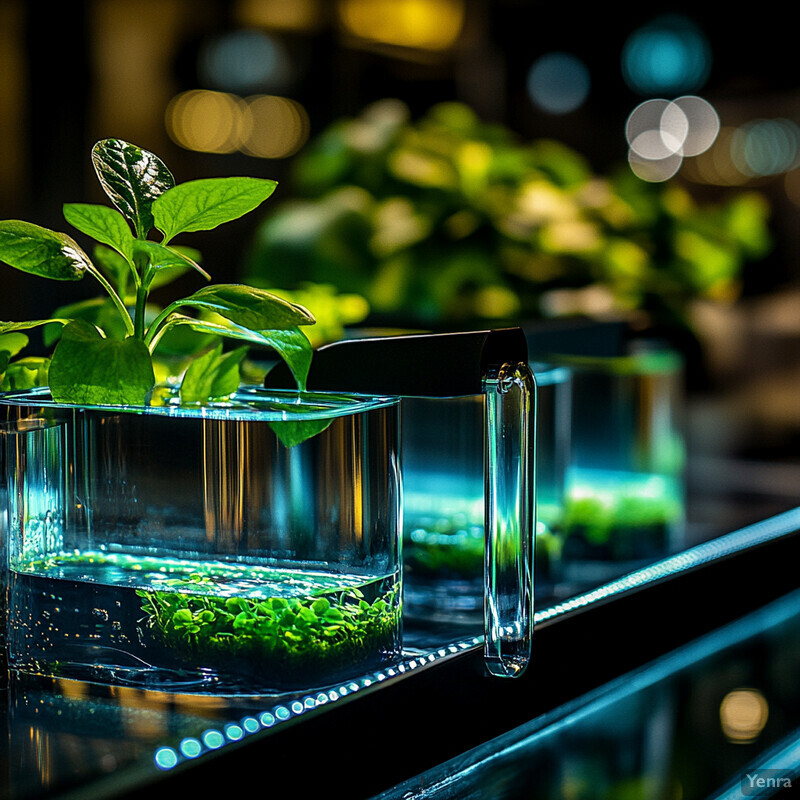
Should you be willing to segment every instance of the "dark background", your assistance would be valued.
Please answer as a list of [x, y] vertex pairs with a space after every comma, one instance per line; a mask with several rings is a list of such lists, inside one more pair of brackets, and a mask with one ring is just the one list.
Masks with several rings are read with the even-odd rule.
[[[711, 60], [707, 78], [696, 92], [715, 105], [723, 126], [735, 127], [760, 118], [800, 121], [800, 71], [797, 64], [797, 29], [785, 4], [539, 2], [530, 0], [449, 0], [464, 12], [461, 33], [453, 47], [437, 54], [366, 41], [350, 33], [342, 22], [342, 3], [331, 0], [252, 0], [245, 2], [170, 0], [90, 0], [41, 5], [15, 0], [0, 0], [0, 218], [23, 219], [68, 232], [61, 214], [63, 202], [105, 202], [88, 159], [92, 143], [103, 137], [125, 138], [160, 155], [179, 181], [218, 175], [249, 175], [280, 180], [275, 202], [291, 197], [291, 160], [195, 152], [179, 147], [169, 136], [163, 119], [169, 100], [183, 90], [207, 87], [198, 67], [198, 54], [213, 37], [249, 25], [248, 10], [268, 11], [261, 29], [284, 45], [295, 75], [286, 92], [308, 112], [311, 139], [339, 117], [356, 115], [371, 101], [394, 96], [405, 102], [416, 116], [442, 100], [464, 100], [484, 119], [505, 124], [525, 140], [551, 136], [580, 151], [600, 174], [626, 161], [625, 120], [636, 105], [648, 97], [627, 86], [620, 64], [623, 47], [633, 31], [664, 14], [682, 14], [706, 36]], [[725, 378], [783, 387], [782, 413], [797, 414], [797, 344], [800, 340], [800, 315], [795, 293], [800, 276], [797, 207], [792, 199], [797, 170], [793, 168], [776, 175], [742, 182], [734, 187], [698, 183], [689, 173], [675, 177], [699, 197], [713, 200], [743, 187], [759, 189], [770, 200], [774, 247], [763, 260], [745, 267], [743, 296], [734, 308], [711, 313], [702, 323], [714, 367]], [[525, 92], [527, 71], [538, 56], [560, 49], [581, 58], [591, 73], [591, 91], [585, 103], [573, 112], [554, 117], [537, 109]], [[15, 320], [48, 314], [56, 305], [94, 294], [94, 286], [57, 284], [2, 268], [0, 275], [0, 319]], [[235, 280], [259, 215], [255, 214], [210, 234], [195, 234], [192, 243], [204, 253], [206, 266], [217, 281]], [[310, 11], [301, 26], [276, 22], [287, 9]]]

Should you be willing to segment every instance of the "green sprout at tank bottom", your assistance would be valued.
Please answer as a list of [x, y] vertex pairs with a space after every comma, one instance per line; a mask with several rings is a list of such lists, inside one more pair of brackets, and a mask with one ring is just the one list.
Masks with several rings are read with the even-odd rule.
[[[265, 599], [220, 596], [198, 593], [138, 590], [146, 626], [163, 645], [184, 656], [209, 660], [215, 667], [248, 659], [255, 665], [269, 663], [271, 668], [290, 674], [323, 668], [336, 669], [380, 651], [391, 649], [400, 624], [399, 584], [370, 603], [359, 589], [351, 588], [328, 596], [297, 598], [272, 597]], [[191, 578], [199, 587], [209, 579], [196, 573]]]
[[683, 514], [683, 505], [676, 492], [656, 482], [656, 476], [652, 476], [648, 481], [623, 483], [611, 488], [586, 484], [576, 484], [567, 492], [563, 518], [560, 527], [564, 537], [581, 532], [590, 544], [606, 544], [618, 530], [662, 530], [678, 522]]

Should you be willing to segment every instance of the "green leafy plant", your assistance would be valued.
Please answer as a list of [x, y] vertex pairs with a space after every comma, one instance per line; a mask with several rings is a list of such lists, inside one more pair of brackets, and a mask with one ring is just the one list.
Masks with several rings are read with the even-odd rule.
[[268, 660], [271, 666], [289, 674], [306, 673], [349, 665], [390, 646], [398, 628], [401, 613], [397, 586], [369, 603], [359, 589], [353, 588], [320, 597], [271, 597], [263, 599], [208, 594], [209, 589], [213, 590], [213, 579], [204, 573], [195, 573], [186, 577], [167, 581], [176, 590], [138, 590], [145, 624], [162, 644], [190, 657], [205, 659], [214, 664], [252, 659], [255, 666]]
[[286, 274], [296, 281], [328, 282], [341, 291], [362, 294], [374, 314], [416, 326], [457, 320], [535, 318], [599, 312], [630, 316], [640, 322], [690, 328], [693, 301], [729, 302], [737, 298], [746, 262], [763, 257], [771, 247], [766, 197], [756, 191], [728, 190], [715, 202], [699, 201], [679, 179], [660, 184], [642, 181], [625, 166], [599, 175], [581, 154], [559, 142], [543, 139], [526, 141], [502, 125], [482, 122], [470, 108], [460, 103], [441, 103], [416, 120], [398, 100], [384, 100], [370, 106], [357, 116], [336, 121], [303, 149], [294, 161], [293, 196], [271, 208], [255, 236], [248, 262], [247, 280], [280, 287]]
[[[159, 309], [149, 302], [151, 291], [190, 269], [207, 280], [211, 278], [199, 263], [199, 253], [172, 242], [179, 234], [211, 230], [253, 211], [275, 191], [276, 181], [246, 177], [199, 179], [178, 185], [164, 163], [155, 154], [120, 139], [98, 141], [90, 153], [95, 172], [113, 207], [73, 202], [62, 207], [66, 222], [96, 242], [92, 259], [71, 236], [19, 220], [0, 221], [0, 260], [23, 272], [53, 280], [78, 281], [90, 274], [105, 291], [105, 297], [63, 306], [50, 318], [18, 322], [0, 322], [0, 389], [21, 388], [47, 383], [55, 401], [85, 404], [142, 404], [150, 401], [156, 381], [157, 348], [185, 328], [197, 336], [199, 359], [187, 369], [181, 387], [182, 402], [198, 403], [234, 392], [239, 383], [237, 368], [245, 352], [242, 348], [227, 354], [217, 342], [227, 338], [272, 349], [287, 362], [300, 390], [304, 389], [312, 348], [301, 328], [316, 321], [307, 309], [260, 288], [238, 284], [210, 284]], [[50, 359], [12, 360], [26, 343], [19, 332], [44, 325], [44, 340], [55, 347]]]

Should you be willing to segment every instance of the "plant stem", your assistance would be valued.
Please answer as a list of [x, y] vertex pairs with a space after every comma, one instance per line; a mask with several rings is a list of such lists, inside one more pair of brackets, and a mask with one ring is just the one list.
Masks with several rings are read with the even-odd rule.
[[134, 337], [144, 340], [145, 336], [145, 307], [149, 292], [148, 288], [143, 281], [137, 288], [136, 295], [136, 302], [134, 316]]
[[112, 285], [107, 280], [100, 271], [93, 267], [89, 269], [91, 273], [103, 287], [109, 295], [112, 301], [117, 308], [125, 324], [126, 330], [129, 335], [134, 334], [135, 329], [129, 313], [124, 303]]

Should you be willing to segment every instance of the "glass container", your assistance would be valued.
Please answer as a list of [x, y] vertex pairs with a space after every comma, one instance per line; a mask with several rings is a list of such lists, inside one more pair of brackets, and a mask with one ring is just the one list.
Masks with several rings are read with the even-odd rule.
[[[483, 611], [484, 655], [488, 673], [501, 677], [520, 677], [529, 663], [532, 643], [535, 504], [534, 482], [535, 384], [528, 362], [526, 338], [520, 328], [429, 334], [403, 334], [342, 340], [317, 349], [307, 383], [316, 390], [344, 390], [400, 397], [403, 420], [404, 510], [413, 522], [407, 529], [409, 575], [416, 569], [426, 587], [422, 591], [406, 586], [404, 612], [436, 622], [438, 610], [426, 601], [425, 590], [430, 589], [445, 602], [444, 622], [453, 622], [462, 611]], [[465, 577], [460, 564], [449, 569], [457, 584], [465, 580], [466, 589], [453, 605], [435, 586], [437, 570], [429, 559], [442, 556], [471, 560], [470, 572]], [[291, 380], [287, 369], [280, 364], [267, 374], [266, 385], [280, 386]]]
[[619, 357], [577, 357], [564, 360], [572, 372], [571, 446], [566, 477], [564, 511], [559, 531], [563, 538], [562, 560], [563, 580], [583, 585], [597, 583], [675, 551], [683, 541], [685, 522], [683, 470], [685, 453], [681, 422], [683, 393], [683, 366], [681, 356], [670, 349], [646, 349]]
[[[406, 614], [413, 617], [472, 625], [481, 621], [484, 593], [484, 446], [482, 432], [486, 407], [484, 395], [447, 398], [405, 398], [401, 404], [404, 495], [404, 549]], [[531, 464], [535, 464], [536, 535], [535, 539], [534, 578], [537, 594], [549, 594], [558, 574], [562, 541], [557, 529], [563, 514], [564, 481], [570, 434], [570, 371], [566, 368], [532, 362], [531, 369], [535, 386], [535, 435], [530, 436]]]
[[[55, 404], [43, 390], [0, 397], [14, 419], [6, 424], [7, 537], [8, 561], [8, 657], [11, 670], [84, 680], [182, 692], [264, 694], [321, 686], [394, 662], [401, 654], [400, 496], [396, 399], [242, 389], [227, 402], [207, 406], [83, 407]], [[315, 435], [290, 447], [282, 442], [301, 430]]]

